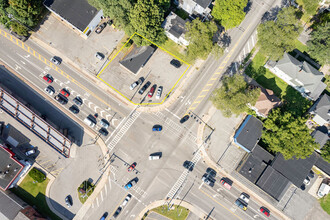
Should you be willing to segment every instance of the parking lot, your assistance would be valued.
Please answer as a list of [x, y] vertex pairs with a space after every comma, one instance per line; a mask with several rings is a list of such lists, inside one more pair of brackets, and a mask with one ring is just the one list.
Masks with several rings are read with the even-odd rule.
[[[175, 85], [176, 83], [185, 72], [189, 66], [181, 61], [182, 65], [178, 68], [170, 64], [171, 60], [176, 58], [164, 51], [159, 48], [158, 47], [146, 64], [137, 74], [134, 74], [123, 67], [119, 63], [122, 59], [126, 57], [129, 52], [125, 53], [121, 52], [111, 61], [105, 70], [101, 73], [99, 77], [103, 80], [109, 85], [118, 91], [123, 96], [135, 103], [141, 103], [145, 96], [147, 100], [143, 102], [152, 103], [160, 103], [166, 96]], [[157, 89], [155, 89], [155, 93], [152, 98], [146, 97], [146, 95], [154, 84], [158, 87], [162, 85], [163, 89], [160, 99], [156, 99], [155, 96]], [[144, 83], [139, 85], [131, 91], [130, 89], [130, 85], [142, 77], [144, 78]], [[144, 84], [150, 80], [151, 84], [141, 96], [138, 92]]]
[[88, 39], [84, 39], [71, 29], [73, 28], [60, 21], [53, 15], [48, 15], [38, 31], [33, 36], [54, 48], [61, 54], [53, 54], [61, 57], [65, 62], [66, 58], [70, 60], [81, 69], [85, 70], [92, 74], [96, 75], [104, 63], [105, 59], [101, 61], [94, 56], [98, 52], [102, 53], [106, 58], [117, 45], [117, 44], [124, 36], [124, 32], [107, 25], [103, 31], [99, 34], [92, 32]]

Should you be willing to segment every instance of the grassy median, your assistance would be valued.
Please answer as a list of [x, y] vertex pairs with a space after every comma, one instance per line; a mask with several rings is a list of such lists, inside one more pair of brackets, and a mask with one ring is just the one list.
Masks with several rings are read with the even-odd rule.
[[177, 206], [175, 205], [170, 209], [172, 210], [168, 210], [168, 206], [160, 206], [152, 210], [151, 211], [151, 212], [155, 212], [173, 220], [185, 220], [187, 217], [190, 211], [186, 208], [181, 206]]

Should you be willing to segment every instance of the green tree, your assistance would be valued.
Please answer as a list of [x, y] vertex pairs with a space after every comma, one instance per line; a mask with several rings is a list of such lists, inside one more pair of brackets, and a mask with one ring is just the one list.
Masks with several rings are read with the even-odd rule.
[[13, 21], [14, 22], [10, 22], [10, 24], [11, 30], [15, 32], [19, 35], [24, 36], [28, 36], [28, 29], [24, 26], [21, 24], [17, 22]]
[[134, 7], [130, 11], [129, 18], [132, 25], [135, 30], [140, 34], [150, 40], [158, 44], [162, 44], [166, 41], [166, 37], [163, 29], [161, 25], [164, 19], [164, 14], [163, 9], [156, 4], [154, 0], [138, 0]]
[[41, 18], [41, 13], [44, 8], [43, 3], [42, 5], [43, 0], [9, 0], [9, 6], [7, 9], [7, 13], [10, 14], [17, 20], [23, 24], [32, 27], [36, 26]]
[[262, 24], [258, 28], [258, 44], [260, 47], [263, 54], [270, 56], [271, 59], [276, 60], [280, 59], [285, 51], [292, 51], [295, 47], [295, 41], [298, 37], [302, 29], [300, 22], [297, 17], [295, 9], [293, 7], [289, 7], [281, 10], [278, 15], [276, 21], [268, 21]]
[[286, 160], [290, 159], [294, 157], [299, 158], [305, 158], [312, 154], [317, 147], [318, 149], [318, 144], [316, 144], [314, 138], [312, 138], [306, 125], [306, 119], [298, 116], [297, 117], [293, 117], [290, 112], [282, 112], [280, 108], [276, 108], [269, 114], [263, 125], [264, 129], [262, 133], [262, 138], [265, 143], [268, 144], [271, 151], [276, 152], [282, 153]]
[[6, 13], [6, 9], [8, 8], [9, 4], [8, 5], [8, 0], [0, 0], [0, 23], [5, 24], [9, 21], [9, 19]]
[[203, 59], [207, 58], [207, 57], [212, 50], [214, 48], [212, 39], [217, 30], [217, 25], [213, 22], [203, 22], [198, 18], [190, 22], [186, 23], [187, 32], [185, 36], [186, 38], [189, 42], [189, 44], [187, 48], [187, 54], [189, 58], [193, 60], [197, 58], [198, 57]]
[[229, 29], [239, 25], [243, 20], [245, 16], [244, 8], [247, 6], [248, 0], [234, 0], [236, 1], [230, 0], [216, 0], [215, 3], [214, 7], [212, 11], [212, 15], [215, 19], [216, 20], [220, 22], [223, 27], [225, 27], [225, 29]]
[[330, 163], [330, 141], [327, 141], [327, 142], [323, 147], [321, 150], [321, 155], [323, 159], [329, 163]]
[[303, 5], [302, 5], [305, 12], [308, 16], [308, 17], [314, 15], [316, 12], [319, 5], [319, 0], [302, 0]]
[[231, 117], [233, 114], [238, 115], [248, 110], [247, 104], [255, 105], [256, 101], [260, 94], [260, 89], [254, 89], [252, 90], [248, 89], [248, 85], [245, 81], [243, 76], [239, 74], [236, 74], [230, 77], [226, 76], [222, 81], [222, 86], [214, 91], [210, 99], [215, 107], [221, 111], [225, 117]]
[[325, 65], [330, 64], [330, 21], [329, 23], [327, 22], [326, 24], [320, 25], [316, 27], [316, 30], [312, 31], [310, 40], [307, 42], [308, 48], [308, 52], [311, 57], [317, 60], [320, 64]]

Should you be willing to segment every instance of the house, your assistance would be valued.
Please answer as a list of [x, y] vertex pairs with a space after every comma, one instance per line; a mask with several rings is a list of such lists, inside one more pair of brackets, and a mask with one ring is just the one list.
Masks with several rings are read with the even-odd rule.
[[71, 1], [63, 0], [45, 0], [44, 5], [47, 9], [55, 15], [62, 21], [64, 21], [81, 35], [85, 38], [87, 38], [97, 26], [103, 18], [103, 10], [98, 11], [98, 10], [89, 4], [87, 0], [69, 0]]
[[322, 149], [325, 144], [326, 144], [328, 140], [329, 142], [329, 132], [327, 128], [328, 127], [323, 126], [319, 126], [321, 127], [318, 127], [313, 131], [311, 135], [312, 135], [312, 136], [315, 140], [315, 142], [319, 144], [320, 150]]
[[162, 26], [164, 28], [166, 36], [176, 43], [179, 44], [181, 44], [187, 46], [189, 45], [189, 43], [185, 38], [186, 29], [185, 26], [186, 21], [185, 21], [177, 15], [175, 13], [171, 12], [166, 18], [163, 23]]
[[330, 96], [326, 94], [325, 94], [320, 97], [320, 98], [311, 108], [309, 112], [313, 117], [312, 120], [316, 123], [321, 126], [329, 126], [330, 122]]
[[263, 126], [261, 121], [251, 115], [248, 115], [239, 128], [236, 133], [234, 137], [234, 143], [240, 147], [248, 153], [250, 153], [254, 148], [257, 144], [262, 134], [262, 132]]
[[136, 75], [145, 65], [156, 50], [156, 49], [158, 49], [153, 46], [146, 46], [138, 47], [135, 45], [133, 45], [129, 53], [126, 55], [119, 61], [120, 65], [128, 71]]
[[178, 0], [178, 7], [184, 10], [190, 15], [194, 14], [198, 15], [207, 16], [209, 15], [211, 11], [210, 6], [212, 2], [212, 0]]
[[267, 68], [273, 73], [284, 81], [298, 91], [305, 97], [314, 101], [318, 99], [318, 98], [326, 87], [326, 83], [325, 85], [322, 81], [324, 77], [323, 73], [320, 72], [312, 66], [312, 65], [305, 61], [300, 61], [294, 57], [287, 53], [285, 53], [282, 59], [276, 62], [272, 61], [268, 61], [265, 66]]
[[276, 96], [272, 90], [266, 89], [259, 85], [255, 80], [251, 79], [249, 87], [251, 89], [260, 88], [260, 94], [256, 103], [254, 106], [251, 106], [251, 104], [248, 104], [249, 108], [250, 108], [255, 111], [258, 116], [261, 117], [267, 117], [269, 113], [272, 109], [281, 105], [281, 100]]

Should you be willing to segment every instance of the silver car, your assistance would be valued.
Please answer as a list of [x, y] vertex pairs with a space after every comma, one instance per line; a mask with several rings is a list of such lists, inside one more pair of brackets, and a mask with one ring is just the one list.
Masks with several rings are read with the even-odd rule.
[[62, 63], [55, 57], [53, 57], [49, 60], [56, 65], [60, 65]]
[[156, 97], [156, 99], [160, 99], [160, 98], [162, 94], [163, 87], [161, 86], [159, 86], [157, 90]]
[[47, 86], [45, 89], [45, 92], [50, 95], [53, 95], [55, 93], [55, 89], [51, 86]]
[[101, 126], [106, 129], [110, 126], [110, 124], [107, 120], [103, 119], [100, 121]]

